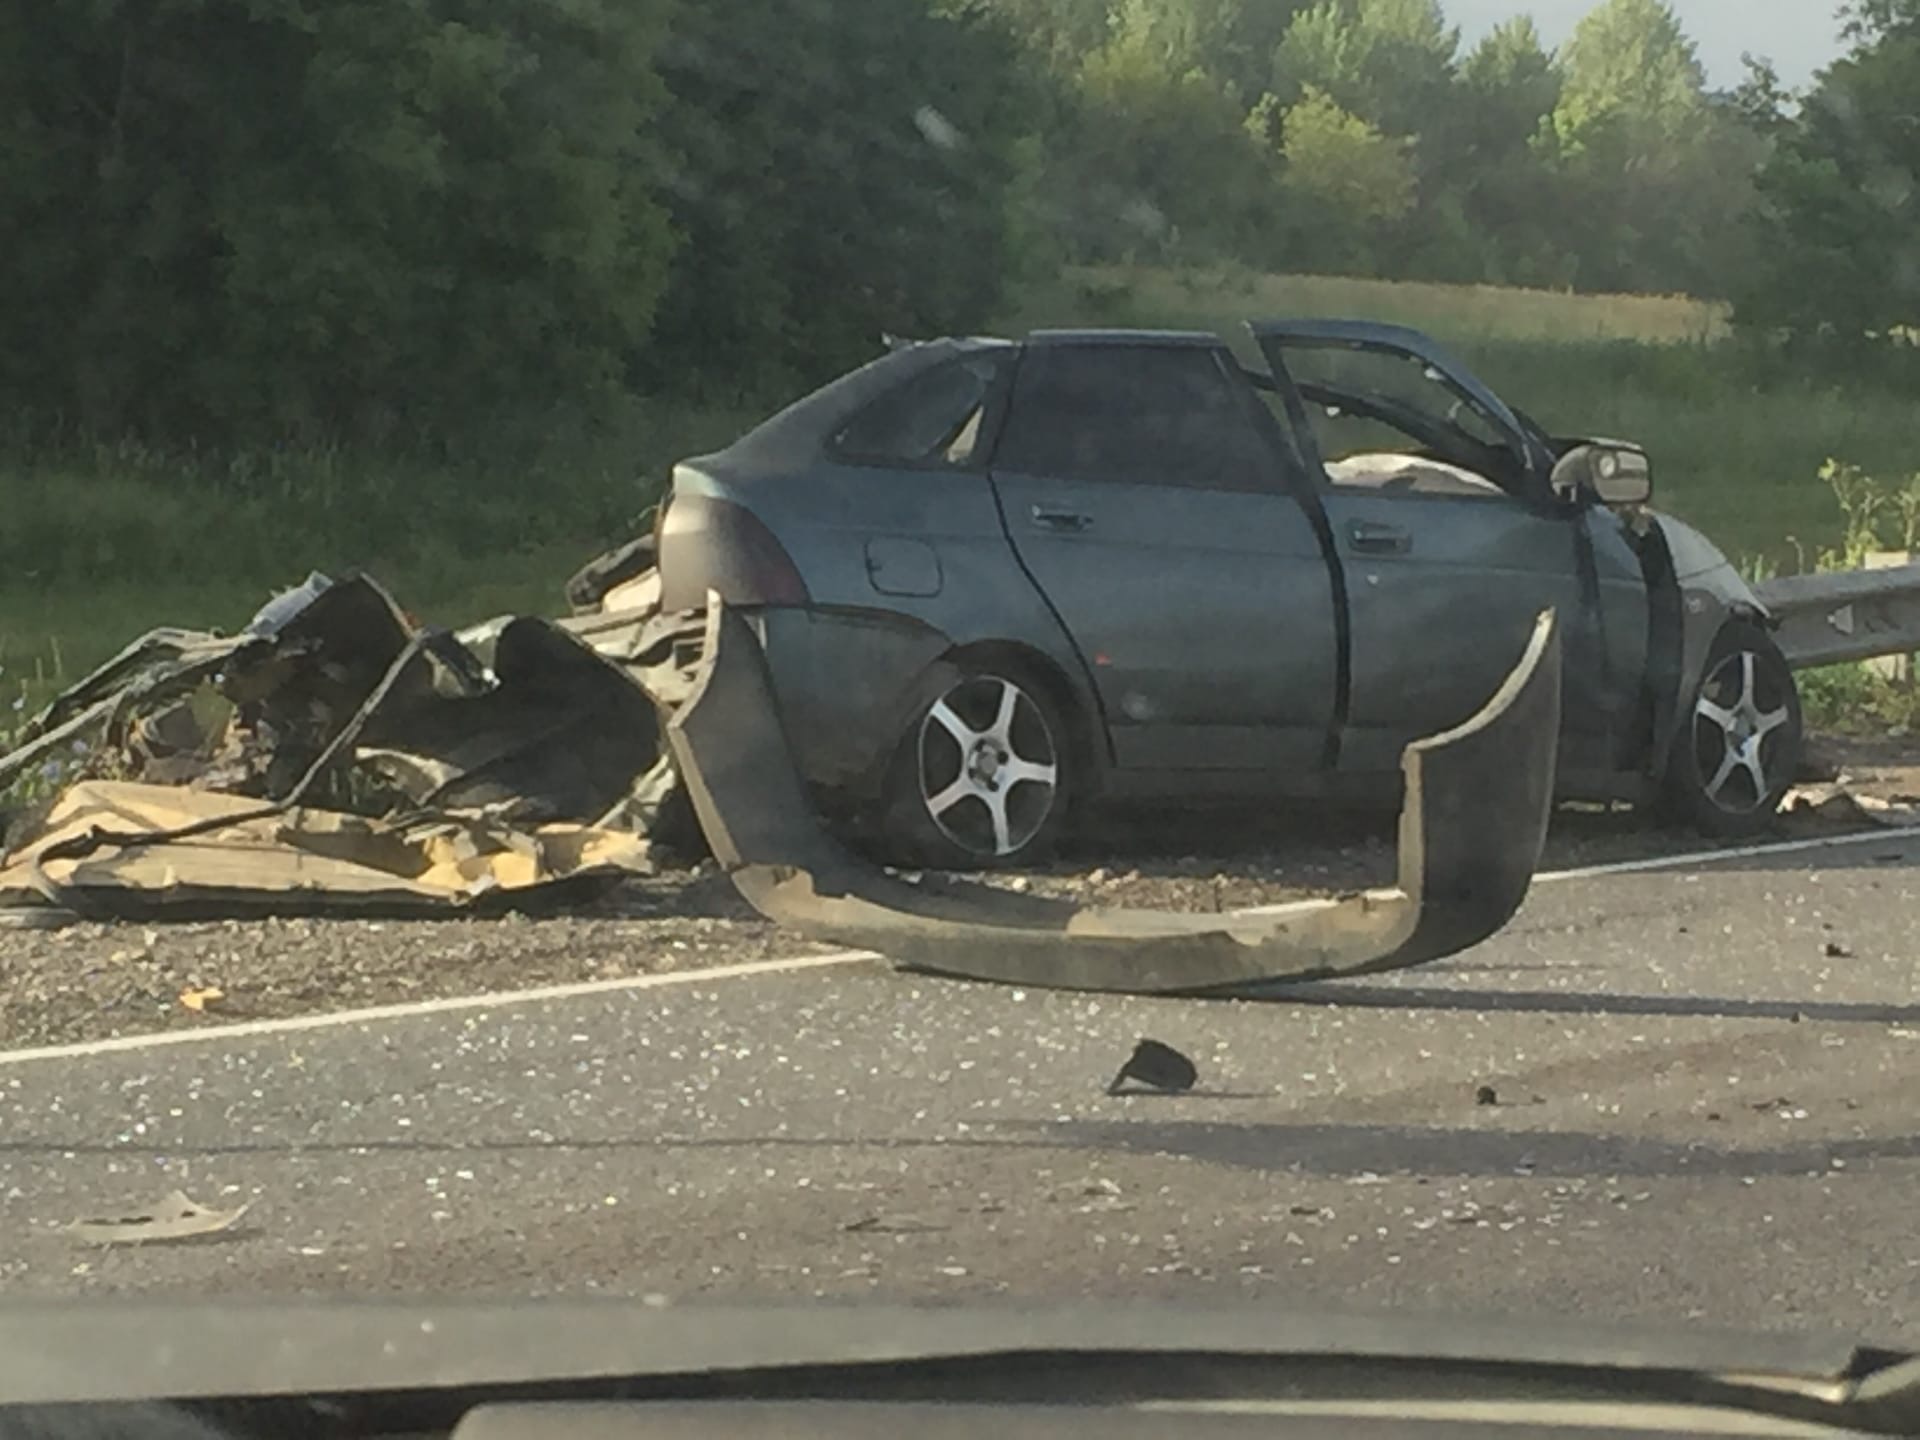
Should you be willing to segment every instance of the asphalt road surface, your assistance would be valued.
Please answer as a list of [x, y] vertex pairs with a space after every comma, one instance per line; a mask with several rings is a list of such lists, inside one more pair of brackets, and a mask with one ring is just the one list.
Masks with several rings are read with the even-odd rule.
[[[1883, 835], [1845, 846], [1543, 883], [1509, 931], [1470, 954], [1402, 977], [1326, 986], [1270, 1002], [1145, 1001], [940, 982], [855, 958], [748, 972], [640, 977], [584, 993], [274, 1031], [219, 1033], [0, 1063], [0, 1286], [10, 1296], [98, 1293], [656, 1293], [737, 1298], [810, 1296], [1272, 1299], [1300, 1305], [1702, 1321], [1744, 1327], [1837, 1327], [1875, 1341], [1920, 1346], [1920, 1002], [1915, 996], [1920, 839]], [[236, 1231], [194, 1243], [104, 1250], [82, 1247], [57, 1227], [78, 1217], [129, 1213], [177, 1186], [207, 1205], [251, 1204]], [[1179, 1046], [1198, 1062], [1201, 1086], [1189, 1096], [1106, 1095], [1106, 1082], [1142, 1035]]]

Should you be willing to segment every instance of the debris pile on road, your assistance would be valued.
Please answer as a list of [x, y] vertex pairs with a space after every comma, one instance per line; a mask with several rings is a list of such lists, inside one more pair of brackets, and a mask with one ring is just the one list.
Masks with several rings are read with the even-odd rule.
[[1842, 773], [1831, 781], [1802, 784], [1789, 790], [1783, 800], [1782, 812], [1789, 817], [1804, 815], [1854, 826], [1863, 822], [1890, 828], [1909, 828], [1920, 824], [1920, 796], [1904, 794], [1879, 795], [1855, 786], [1846, 774]]
[[291, 913], [438, 913], [552, 901], [654, 869], [658, 851], [697, 851], [701, 842], [662, 742], [662, 714], [691, 684], [702, 622], [662, 613], [644, 594], [644, 553], [629, 545], [569, 589], [577, 609], [597, 578], [616, 601], [563, 621], [510, 616], [454, 633], [419, 627], [373, 579], [318, 576], [274, 598], [235, 636], [168, 628], [153, 630], [50, 703], [0, 763], [0, 787], [79, 741], [89, 756], [78, 780], [10, 834], [13, 849], [0, 858], [0, 910], [37, 909], [36, 917]]
[[[1061, 988], [1183, 994], [1400, 969], [1459, 952], [1503, 927], [1525, 897], [1544, 843], [1553, 792], [1561, 693], [1561, 642], [1554, 612], [1543, 612], [1508, 678], [1467, 723], [1407, 746], [1395, 885], [1278, 914], [1191, 914], [1094, 906], [986, 886], [908, 879], [873, 863], [827, 829], [793, 759], [763, 642], [748, 619], [711, 595], [702, 613], [665, 612], [647, 546], [636, 542], [575, 576], [569, 620], [507, 617], [455, 633], [421, 628], [373, 580], [314, 577], [270, 602], [237, 636], [155, 630], [53, 702], [0, 765], [0, 785], [64, 740], [92, 739], [90, 765], [0, 860], [0, 920], [316, 914], [435, 914], [523, 909], [654, 870], [656, 852], [704, 842], [742, 897], [766, 918], [821, 941], [870, 948], [903, 963], [947, 974]], [[1122, 1078], [1172, 1092], [1195, 1083], [1190, 1060], [1145, 1041]]]

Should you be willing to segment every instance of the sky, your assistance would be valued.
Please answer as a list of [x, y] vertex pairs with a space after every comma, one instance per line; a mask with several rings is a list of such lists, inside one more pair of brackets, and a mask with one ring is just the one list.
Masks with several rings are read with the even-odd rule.
[[[1773, 61], [1787, 84], [1798, 87], [1841, 52], [1834, 0], [1668, 0], [1698, 47], [1711, 86], [1718, 88], [1734, 85], [1742, 78], [1741, 55], [1744, 50]], [[1442, 0], [1450, 19], [1462, 28], [1464, 45], [1471, 45], [1490, 28], [1519, 13], [1532, 14], [1548, 46], [1564, 43], [1581, 17], [1594, 7], [1598, 0]]]

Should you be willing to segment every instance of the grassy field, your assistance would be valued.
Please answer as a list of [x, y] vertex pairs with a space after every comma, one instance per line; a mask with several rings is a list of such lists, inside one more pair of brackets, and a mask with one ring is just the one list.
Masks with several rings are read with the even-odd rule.
[[[404, 456], [357, 457], [329, 451], [222, 458], [157, 456], [135, 446], [0, 444], [0, 491], [9, 503], [0, 534], [0, 726], [22, 679], [35, 693], [82, 672], [152, 625], [235, 626], [273, 591], [319, 571], [365, 570], [383, 579], [422, 618], [455, 625], [507, 610], [555, 611], [566, 576], [586, 557], [631, 532], [673, 459], [715, 446], [789, 396], [721, 407], [637, 402], [619, 424], [558, 436], [540, 466], [522, 469], [474, 461], [457, 467]], [[1243, 269], [1172, 270], [1078, 269], [1013, 297], [995, 328], [1009, 334], [1044, 325], [1128, 325], [1208, 329], [1232, 336], [1247, 317], [1334, 315], [1413, 323], [1458, 348], [1500, 392], [1559, 433], [1616, 435], [1644, 442], [1654, 455], [1658, 503], [1697, 524], [1734, 554], [1793, 569], [1796, 537], [1807, 549], [1837, 542], [1841, 517], [1817, 470], [1831, 456], [1891, 477], [1919, 470], [1912, 400], [1891, 391], [1850, 388], [1804, 377], [1759, 382], [1727, 337], [1721, 309], [1681, 297], [1604, 296], [1257, 274]]]
[[1119, 325], [1200, 329], [1235, 336], [1247, 320], [1307, 317], [1368, 318], [1415, 326], [1460, 345], [1490, 341], [1675, 343], [1719, 340], [1726, 332], [1725, 307], [1683, 297], [1588, 295], [1522, 289], [1269, 274], [1231, 266], [1174, 270], [1134, 267], [1071, 267], [1056, 279], [1014, 296], [1001, 322], [1014, 333], [1050, 325]]
[[0, 731], [23, 682], [33, 696], [87, 671], [130, 639], [157, 625], [228, 629], [243, 623], [266, 598], [316, 570], [334, 575], [361, 570], [380, 578], [413, 613], [432, 623], [459, 625], [504, 612], [559, 613], [565, 579], [585, 560], [636, 531], [674, 460], [720, 445], [759, 415], [758, 407], [638, 403], [614, 426], [557, 436], [541, 464], [520, 467], [474, 460], [455, 465], [406, 455], [357, 456], [335, 451], [299, 451], [220, 460], [157, 454], [138, 446], [61, 443], [0, 448], [0, 491], [7, 499], [7, 521], [0, 525]]

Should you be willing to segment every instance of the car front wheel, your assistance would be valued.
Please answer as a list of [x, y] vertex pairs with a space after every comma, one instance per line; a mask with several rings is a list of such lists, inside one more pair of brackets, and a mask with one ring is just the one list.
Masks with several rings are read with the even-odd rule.
[[901, 741], [888, 777], [884, 819], [889, 850], [899, 858], [946, 869], [1011, 867], [1044, 858], [1057, 839], [1067, 810], [1069, 766], [1065, 752], [1069, 733], [1059, 708], [1044, 688], [1008, 665], [971, 665], [916, 718]]
[[1716, 638], [1681, 732], [1677, 735], [1668, 785], [1674, 808], [1708, 834], [1726, 838], [1750, 835], [1766, 829], [1795, 777], [1802, 747], [1802, 713], [1793, 674], [1775, 643], [1761, 628], [1747, 621], [1731, 621]]

